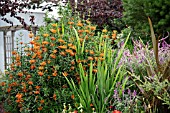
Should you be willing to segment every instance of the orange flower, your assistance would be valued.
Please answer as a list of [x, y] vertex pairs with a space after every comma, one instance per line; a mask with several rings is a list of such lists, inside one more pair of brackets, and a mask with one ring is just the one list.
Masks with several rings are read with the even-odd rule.
[[50, 54], [50, 57], [54, 59], [57, 57], [53, 54]]
[[19, 77], [22, 77], [23, 75], [22, 71], [21, 73], [20, 71], [18, 74]]
[[86, 34], [87, 33], [91, 32], [89, 30], [85, 30]]
[[73, 59], [71, 62], [72, 65], [75, 65], [75, 63]]
[[65, 41], [64, 40], [60, 38], [60, 39], [57, 40], [61, 43], [65, 43]]
[[35, 43], [32, 39], [32, 41], [30, 41], [30, 44], [34, 44]]
[[25, 94], [27, 92], [26, 88], [22, 88], [22, 90]]
[[107, 33], [107, 29], [103, 29], [102, 31], [103, 33]]
[[55, 73], [52, 73], [53, 76], [57, 76], [57, 71], [53, 72]]
[[7, 92], [10, 93], [12, 89], [10, 87], [9, 89], [8, 87]]
[[112, 39], [116, 39], [117, 31], [115, 30], [113, 30], [112, 37]]
[[32, 31], [30, 31], [29, 35], [29, 39], [30, 38], [34, 37], [34, 33], [33, 35]]
[[31, 65], [32, 64], [33, 64], [37, 61], [33, 59], [29, 61]]
[[96, 69], [91, 70], [95, 73], [97, 73], [98, 70]]
[[88, 60], [93, 60], [93, 57], [88, 57]]
[[42, 44], [44, 45], [48, 45], [50, 43], [47, 41], [43, 41]]
[[63, 76], [67, 77], [65, 76], [68, 76], [68, 73], [66, 72], [62, 73], [63, 75]]
[[95, 64], [94, 62], [93, 66], [97, 66], [96, 62]]
[[70, 56], [74, 56], [76, 54], [74, 52], [70, 52]]
[[74, 45], [71, 43], [68, 44], [69, 48], [70, 47]]
[[18, 55], [16, 55], [16, 61], [19, 61], [21, 57]]
[[37, 55], [41, 55], [42, 53], [41, 49], [40, 51], [39, 49], [37, 52]]
[[39, 40], [39, 38], [41, 37], [37, 36], [33, 39], [38, 40]]
[[61, 31], [61, 28], [58, 28], [58, 31]]
[[31, 78], [31, 75], [27, 75], [27, 78]]
[[56, 100], [56, 94], [53, 94], [53, 99]]
[[67, 46], [63, 46], [65, 45], [61, 46], [58, 46], [59, 49], [67, 49]]
[[41, 106], [37, 108], [39, 109], [38, 110], [40, 111], [44, 108]]
[[40, 86], [35, 86], [35, 87], [38, 91], [40, 88]]
[[34, 94], [40, 94], [40, 91], [35, 91]]
[[43, 49], [42, 47], [43, 52], [47, 52], [48, 50], [48, 49], [44, 47]]
[[35, 69], [35, 65], [31, 65], [30, 68], [31, 70]]
[[21, 99], [23, 95], [20, 93], [19, 92], [16, 96], [17, 99]]
[[71, 49], [76, 50], [76, 45], [75, 47], [74, 45], [70, 47]]
[[54, 43], [50, 43], [50, 47], [51, 45], [52, 47], [56, 45]]
[[33, 81], [28, 81], [29, 86], [30, 85], [33, 85]]
[[0, 86], [5, 86], [6, 83], [5, 82], [1, 82], [1, 85]]
[[91, 102], [90, 106], [93, 107], [94, 106]]
[[21, 66], [21, 62], [17, 62], [16, 64], [17, 66]]
[[105, 59], [102, 57], [98, 58], [102, 61]]
[[58, 31], [54, 29], [50, 29], [50, 30], [52, 33], [56, 33]]
[[18, 53], [16, 51], [12, 51], [12, 55], [16, 55]]
[[77, 24], [77, 26], [82, 27], [83, 25], [80, 20]]
[[45, 101], [44, 100], [40, 100], [40, 102], [42, 105]]
[[23, 100], [21, 99], [17, 99], [16, 102], [19, 103], [23, 102]]
[[35, 59], [37, 55], [38, 54], [33, 54], [32, 58]]
[[73, 25], [75, 23], [73, 22], [68, 22], [69, 25]]
[[90, 36], [94, 36], [95, 33], [90, 33]]
[[57, 54], [57, 50], [53, 50], [54, 55], [56, 52]]
[[40, 71], [38, 73], [39, 76], [43, 76], [44, 73]]
[[46, 33], [42, 35], [44, 36], [44, 38], [48, 37], [50, 35]]
[[104, 57], [104, 53], [100, 53], [100, 57]]
[[75, 99], [75, 97], [73, 93], [71, 96], [72, 99]]
[[54, 37], [49, 38], [53, 41], [57, 39]]
[[71, 66], [71, 70], [74, 70], [76, 68], [73, 66]]
[[43, 58], [40, 54], [38, 57], [41, 61]]
[[93, 55], [94, 55], [94, 51], [90, 50], [90, 54]]
[[15, 81], [14, 83], [13, 81], [12, 86], [17, 86], [18, 85]]
[[103, 38], [108, 38], [110, 36], [106, 35], [103, 35]]
[[54, 27], [58, 26], [57, 25], [57, 22], [56, 24], [52, 23], [54, 24], [50, 24]]
[[46, 64], [46, 62], [44, 61], [40, 63], [41, 66], [45, 66]]
[[82, 33], [84, 31], [82, 30], [77, 30], [78, 33]]
[[65, 56], [66, 56], [66, 53], [62, 51], [61, 53], [60, 51], [60, 55]]
[[79, 59], [78, 58], [77, 63], [81, 63], [81, 60]]
[[121, 111], [115, 110], [113, 111], [111, 112], [113, 113], [123, 113]]
[[48, 76], [48, 80], [52, 77]]
[[91, 31], [92, 30], [96, 30], [96, 27], [94, 26], [90, 26]]
[[81, 43], [85, 40], [83, 38], [79, 38], [79, 39]]
[[44, 68], [45, 67], [41, 66], [40, 65], [39, 70], [44, 70]]

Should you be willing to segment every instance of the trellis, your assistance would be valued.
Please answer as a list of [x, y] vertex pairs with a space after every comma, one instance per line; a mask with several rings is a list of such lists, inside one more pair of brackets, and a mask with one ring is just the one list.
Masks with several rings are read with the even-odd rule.
[[[0, 27], [0, 32], [3, 32], [4, 48], [4, 68], [7, 69], [12, 60], [11, 58], [12, 56], [12, 52], [14, 49], [14, 40], [15, 32], [19, 30], [23, 30], [22, 29], [24, 30], [24, 26], [22, 25], [16, 25], [14, 26], [6, 26]], [[32, 30], [32, 31], [35, 35], [37, 30], [38, 30], [38, 26], [30, 26]], [[7, 32], [8, 32], [11, 31], [11, 37], [9, 36], [7, 36]]]

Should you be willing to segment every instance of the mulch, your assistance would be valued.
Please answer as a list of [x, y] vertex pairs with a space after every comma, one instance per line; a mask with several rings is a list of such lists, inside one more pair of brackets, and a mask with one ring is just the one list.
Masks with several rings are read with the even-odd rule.
[[4, 113], [3, 105], [4, 104], [0, 103], [0, 113]]

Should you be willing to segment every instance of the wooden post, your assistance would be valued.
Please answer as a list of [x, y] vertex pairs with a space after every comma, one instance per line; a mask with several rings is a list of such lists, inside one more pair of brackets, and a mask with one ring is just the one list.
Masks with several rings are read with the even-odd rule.
[[12, 32], [11, 30], [12, 42], [12, 52], [14, 49], [14, 39], [15, 33], [16, 31], [14, 29]]
[[7, 32], [5, 31], [3, 31], [4, 37], [4, 66], [6, 70], [6, 40]]

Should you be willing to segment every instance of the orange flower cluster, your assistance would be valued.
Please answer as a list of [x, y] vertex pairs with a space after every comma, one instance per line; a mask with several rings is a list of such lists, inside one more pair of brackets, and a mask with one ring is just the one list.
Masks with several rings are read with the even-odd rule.
[[23, 101], [22, 96], [24, 95], [20, 93], [19, 92], [16, 96], [17, 100], [15, 101], [18, 103], [22, 103]]

